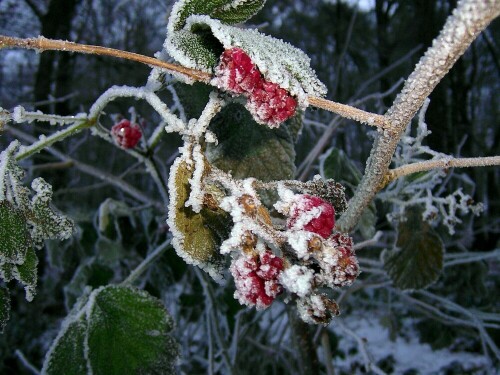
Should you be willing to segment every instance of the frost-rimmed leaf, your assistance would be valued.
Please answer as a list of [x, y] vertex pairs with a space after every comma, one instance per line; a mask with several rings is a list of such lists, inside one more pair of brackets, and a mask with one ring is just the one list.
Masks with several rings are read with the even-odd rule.
[[433, 283], [438, 279], [443, 267], [443, 256], [444, 248], [440, 237], [428, 223], [422, 220], [421, 210], [417, 209], [407, 209], [406, 213], [407, 217], [405, 221], [400, 222], [398, 228], [397, 249], [390, 252], [386, 251], [383, 255], [384, 263], [384, 268], [392, 280], [395, 286], [401, 289], [421, 289], [426, 287]]
[[223, 170], [231, 173], [234, 178], [241, 179], [252, 177], [264, 181], [293, 179], [295, 171], [294, 161], [295, 157], [294, 142], [286, 124], [282, 124], [278, 129], [271, 129], [258, 125], [249, 113], [241, 104], [231, 103], [224, 108], [213, 121], [212, 130], [217, 135], [218, 145], [208, 144], [207, 149], [207, 158], [210, 163]]
[[0, 334], [3, 333], [4, 328], [8, 321], [10, 317], [10, 311], [11, 307], [10, 302], [10, 295], [9, 291], [6, 287], [0, 286]]
[[0, 264], [9, 263], [21, 264], [24, 262], [26, 254], [29, 248], [31, 248], [31, 237], [28, 230], [26, 218], [23, 212], [17, 209], [8, 200], [0, 201]]
[[87, 373], [112, 375], [117, 374], [173, 374], [175, 362], [179, 353], [178, 345], [170, 335], [173, 325], [172, 319], [160, 301], [145, 292], [131, 287], [109, 285], [95, 290], [80, 299], [63, 323], [60, 331], [48, 352], [43, 365], [42, 374], [56, 375], [61, 374], [70, 375]]
[[52, 195], [52, 187], [43, 178], [38, 178], [33, 181], [31, 185], [36, 194], [32, 197], [31, 206], [32, 215], [30, 217], [30, 221], [33, 227], [31, 233], [35, 246], [39, 248], [43, 247], [43, 241], [47, 239], [55, 239], [62, 240], [67, 239], [72, 235], [74, 228], [74, 223], [67, 217], [55, 211], [51, 205]]
[[225, 212], [213, 212], [204, 207], [198, 214], [184, 204], [190, 197], [191, 190], [189, 181], [192, 177], [194, 172], [193, 163], [187, 153], [176, 159], [170, 170], [169, 183], [169, 213], [167, 222], [173, 235], [172, 243], [178, 255], [184, 259], [187, 263], [200, 267], [216, 280], [220, 280], [222, 276], [224, 258], [219, 253], [219, 247], [224, 239], [222, 235], [230, 229], [224, 230], [230, 219]]
[[233, 24], [247, 21], [262, 8], [266, 0], [180, 0], [175, 3], [172, 9], [169, 23], [171, 24], [174, 30], [180, 30], [185, 24], [187, 18], [191, 15], [207, 15], [212, 18], [220, 20], [227, 24]]
[[244, 50], [250, 57], [267, 80], [277, 84], [299, 99], [299, 104], [305, 107], [307, 96], [324, 96], [327, 88], [320, 82], [311, 66], [309, 57], [299, 49], [281, 40], [262, 34], [256, 30], [233, 27], [205, 15], [190, 15], [182, 29], [174, 28], [175, 18], [169, 20], [168, 34], [164, 46], [168, 53], [176, 60], [184, 66], [208, 72], [212, 71], [217, 62], [222, 50], [238, 47]]
[[23, 264], [5, 263], [0, 265], [0, 278], [7, 282], [14, 279], [16, 280], [24, 286], [27, 301], [32, 301], [36, 293], [37, 277], [37, 270], [38, 260], [34, 248], [29, 248], [27, 252]]

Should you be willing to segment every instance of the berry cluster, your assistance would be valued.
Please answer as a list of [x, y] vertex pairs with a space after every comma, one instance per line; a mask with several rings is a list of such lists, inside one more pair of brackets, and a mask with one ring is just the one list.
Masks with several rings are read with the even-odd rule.
[[124, 119], [111, 127], [111, 133], [114, 140], [116, 144], [122, 148], [127, 149], [134, 148], [137, 144], [142, 136], [141, 128], [137, 124], [133, 123], [126, 119]]
[[237, 259], [233, 260], [230, 269], [235, 281], [236, 289], [234, 296], [238, 299], [240, 303], [249, 306], [255, 306], [259, 309], [263, 309], [269, 306], [273, 301], [282, 291], [282, 287], [278, 281], [278, 279], [283, 270], [283, 259], [275, 255], [270, 250], [266, 250], [258, 255], [254, 253], [245, 253]]
[[297, 105], [297, 101], [285, 90], [275, 83], [265, 80], [258, 68], [251, 59], [241, 48], [236, 47], [224, 51], [220, 59], [220, 63], [215, 70], [215, 76], [214, 83], [218, 86], [234, 94], [242, 94], [248, 97], [247, 108], [257, 122], [273, 127], [277, 126], [284, 121], [291, 117], [295, 112]]
[[326, 239], [330, 236], [335, 225], [335, 211], [332, 205], [318, 197], [305, 194], [297, 194], [289, 209], [289, 215], [287, 221], [287, 228], [295, 230], [304, 230], [318, 234]]

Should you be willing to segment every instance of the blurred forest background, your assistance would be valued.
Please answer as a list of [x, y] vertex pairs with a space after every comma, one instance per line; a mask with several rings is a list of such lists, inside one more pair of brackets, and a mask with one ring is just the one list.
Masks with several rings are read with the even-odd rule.
[[[348, 316], [364, 317], [368, 310], [394, 343], [409, 334], [432, 351], [446, 350], [463, 354], [440, 370], [451, 373], [486, 373], [499, 358], [481, 343], [474, 327], [450, 321], [453, 311], [446, 316], [405, 299], [391, 288], [368, 287], [385, 283], [384, 275], [364, 271], [360, 282], [341, 303], [344, 320], [334, 321], [329, 329], [303, 326], [295, 320], [282, 303], [265, 312], [247, 311], [231, 298], [234, 286], [217, 287], [170, 251], [150, 270], [140, 286], [163, 300], [177, 323], [176, 334], [182, 347], [181, 371], [189, 374], [204, 373], [210, 361], [223, 364], [222, 353], [235, 351], [232, 365], [233, 374], [250, 373], [246, 364], [255, 364], [252, 373], [301, 373], [311, 366], [323, 373], [330, 370], [322, 358], [327, 346], [337, 365], [337, 373], [364, 372], [365, 356], [356, 340], [344, 340], [355, 327], [350, 325]], [[122, 280], [153, 246], [164, 241], [168, 233], [160, 195], [143, 168], [123, 152], [86, 132], [53, 147], [70, 159], [126, 181], [149, 197], [150, 203], [138, 202], [106, 181], [67, 165], [51, 153], [43, 152], [25, 164], [29, 180], [41, 176], [54, 186], [56, 206], [77, 221], [78, 234], [64, 243], [49, 243], [39, 256], [39, 292], [32, 303], [25, 302], [21, 288], [12, 300], [12, 316], [0, 341], [0, 374], [32, 373], [20, 362], [17, 348], [38, 368], [68, 309], [88, 284], [93, 287]], [[354, 2], [315, 0], [268, 0], [263, 10], [250, 21], [252, 26], [301, 48], [311, 57], [312, 65], [329, 90], [326, 98], [382, 114], [391, 105], [403, 82], [438, 33], [457, 0], [373, 0], [368, 7], [358, 8]], [[105, 46], [152, 56], [163, 47], [171, 0], [0, 0], [0, 34], [19, 37], [43, 36]], [[497, 20], [476, 40], [432, 94], [425, 121], [432, 132], [426, 143], [434, 150], [459, 157], [500, 155], [500, 24]], [[112, 85], [145, 85], [150, 69], [137, 63], [104, 57], [65, 53], [4, 50], [0, 51], [0, 106], [10, 111], [16, 105], [66, 116], [87, 111], [96, 98]], [[440, 228], [449, 253], [468, 251], [482, 253], [500, 248], [500, 172], [497, 167], [469, 169], [459, 178], [446, 183], [450, 192], [460, 187], [484, 205], [484, 213], [476, 218], [465, 218], [453, 237]], [[373, 142], [372, 130], [320, 110], [308, 110], [296, 151], [297, 178], [308, 180], [318, 172], [318, 159], [308, 160], [309, 153], [327, 129], [332, 133], [317, 156], [334, 147], [345, 152], [350, 166], [362, 173]], [[430, 290], [469, 310], [487, 311], [498, 324], [500, 261], [493, 259], [450, 267]], [[382, 249], [394, 246], [395, 231], [385, 218], [392, 208], [378, 200], [371, 210], [376, 213], [374, 226], [385, 234], [374, 249], [361, 253], [375, 263]], [[148, 134], [160, 119], [146, 104], [133, 100], [119, 100], [106, 107], [106, 114], [130, 117], [129, 107], [133, 106]], [[402, 363], [393, 352], [379, 353], [373, 347], [373, 362], [386, 372], [426, 373], [417, 363]], [[167, 135], [155, 156], [165, 176], [181, 142], [177, 135]], [[112, 213], [113, 225], [104, 232], [97, 230], [97, 211], [109, 197], [129, 207]], [[49, 126], [34, 124], [17, 127], [27, 135], [49, 134]], [[14, 137], [6, 131], [0, 135], [0, 149], [4, 149]], [[500, 342], [499, 330], [493, 326], [485, 328], [494, 342]], [[172, 91], [164, 90], [163, 97], [173, 104]], [[356, 241], [368, 239], [356, 232]], [[102, 123], [112, 125], [111, 115]], [[220, 373], [230, 372], [221, 364]], [[215, 328], [213, 320], [221, 320]]]

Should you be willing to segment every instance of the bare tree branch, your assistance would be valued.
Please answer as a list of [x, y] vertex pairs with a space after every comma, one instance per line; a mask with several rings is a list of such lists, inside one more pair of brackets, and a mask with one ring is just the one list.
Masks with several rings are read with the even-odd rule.
[[463, 53], [479, 34], [494, 18], [500, 14], [500, 2], [496, 0], [465, 0], [459, 2], [458, 6], [447, 20], [441, 32], [419, 62], [392, 106], [385, 115], [386, 120], [390, 123], [389, 129], [379, 132], [366, 166], [365, 173], [362, 180], [349, 204], [348, 208], [337, 223], [339, 229], [346, 232], [351, 231], [355, 226], [364, 209], [368, 206], [378, 191], [379, 191], [400, 138], [406, 128], [426, 99]]

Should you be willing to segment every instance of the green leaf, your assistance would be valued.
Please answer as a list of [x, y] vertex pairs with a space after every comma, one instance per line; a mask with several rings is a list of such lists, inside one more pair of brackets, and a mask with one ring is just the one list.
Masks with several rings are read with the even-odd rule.
[[209, 94], [214, 89], [210, 86], [199, 82], [192, 85], [187, 85], [182, 83], [178, 83], [174, 84], [174, 88], [181, 103], [185, 113], [187, 120], [195, 118], [199, 118], [202, 112], [209, 100]]
[[0, 201], [0, 264], [5, 263], [13, 263], [20, 264], [24, 262], [27, 251], [31, 248], [31, 237], [28, 230], [26, 217], [22, 211], [14, 207], [13, 204], [6, 200]]
[[218, 252], [220, 245], [229, 232], [230, 219], [227, 213], [221, 211], [214, 211], [204, 208], [198, 213], [194, 212], [190, 207], [186, 207], [184, 203], [188, 200], [191, 191], [189, 181], [193, 174], [193, 167], [186, 162], [186, 155], [177, 159], [171, 168], [169, 184], [169, 192], [170, 198], [168, 223], [173, 235], [173, 245], [178, 255], [188, 263], [198, 266], [208, 272], [213, 278], [218, 279], [223, 269], [224, 258]]
[[[362, 173], [353, 161], [349, 159], [347, 155], [342, 150], [334, 148], [330, 148], [325, 154], [320, 163], [320, 168], [324, 177], [327, 178], [331, 178], [339, 182], [346, 187], [346, 191], [349, 196], [352, 196], [362, 177]], [[376, 221], [377, 223], [376, 207], [373, 201], [363, 212], [358, 223], [357, 228], [365, 239], [373, 238], [376, 232]]]
[[4, 286], [0, 286], [0, 333], [3, 333], [4, 328], [6, 325], [10, 317], [10, 312], [11, 308], [10, 301], [10, 295], [9, 290], [5, 287]]
[[227, 172], [231, 172], [233, 177], [239, 179], [251, 177], [264, 181], [292, 179], [295, 172], [294, 157], [295, 159], [294, 141], [288, 129], [288, 124], [283, 124], [277, 129], [273, 129], [257, 124], [249, 113], [241, 104], [231, 103], [225, 107], [213, 121], [211, 130], [216, 134], [218, 141], [217, 147], [211, 144], [207, 146], [207, 157], [210, 163]]
[[173, 327], [173, 322], [161, 302], [142, 291], [127, 287], [115, 286], [108, 286], [93, 292], [93, 302], [88, 314], [88, 359], [94, 374], [118, 375], [129, 374], [167, 374], [174, 373], [174, 362], [178, 356], [178, 346], [169, 334]]
[[439, 236], [429, 224], [422, 219], [421, 210], [416, 208], [413, 209], [409, 208], [406, 211], [406, 221], [401, 221], [398, 227], [397, 249], [384, 253], [384, 268], [392, 280], [395, 286], [401, 289], [419, 289], [424, 288], [436, 281], [441, 273], [443, 266], [443, 255], [444, 249], [443, 244]]
[[74, 229], [74, 225], [73, 221], [58, 212], [51, 206], [52, 194], [52, 189], [51, 185], [41, 178], [38, 178], [33, 181], [31, 186], [36, 193], [32, 199], [31, 204], [32, 213], [30, 216], [30, 221], [33, 225], [31, 232], [32, 237], [36, 247], [41, 248], [45, 239], [57, 239], [61, 240], [70, 238]]
[[178, 345], [170, 335], [173, 325], [172, 319], [160, 301], [143, 291], [130, 287], [109, 285], [95, 290], [89, 295], [85, 295], [79, 299], [75, 306], [63, 323], [60, 332], [54, 341], [45, 359], [41, 374], [54, 375], [78, 375], [88, 373], [100, 375], [155, 374], [173, 374], [175, 362], [179, 353]]
[[71, 375], [78, 375], [88, 373], [87, 362], [85, 355], [85, 339], [87, 327], [87, 322], [83, 314], [80, 319], [67, 323], [63, 327], [46, 357], [43, 369], [41, 374], [56, 375], [62, 374]]
[[16, 265], [14, 266], [16, 270], [15, 272], [18, 276], [15, 278], [24, 285], [26, 294], [26, 300], [31, 301], [36, 293], [37, 277], [37, 271], [38, 259], [34, 249], [30, 248], [27, 253], [24, 263], [21, 265]]
[[263, 7], [265, 0], [180, 0], [173, 7], [170, 20], [175, 30], [180, 30], [185, 24], [187, 18], [191, 15], [207, 15], [214, 19], [218, 19], [227, 24], [233, 24], [246, 21], [254, 15]]

